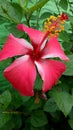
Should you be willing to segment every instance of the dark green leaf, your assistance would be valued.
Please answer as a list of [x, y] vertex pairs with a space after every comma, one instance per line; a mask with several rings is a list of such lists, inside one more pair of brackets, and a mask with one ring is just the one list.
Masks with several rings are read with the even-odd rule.
[[36, 97], [32, 97], [34, 98], [30, 98], [27, 102], [25, 102], [26, 107], [25, 107], [27, 112], [27, 110], [30, 111], [35, 110], [41, 107], [42, 103], [42, 102], [39, 98], [39, 102], [37, 104], [36, 101]]
[[11, 118], [11, 116], [3, 113], [0, 113], [0, 128], [4, 126]]
[[42, 88], [42, 81], [39, 75], [38, 74], [35, 82], [35, 89], [37, 90], [41, 90]]
[[8, 90], [4, 92], [0, 95], [0, 110], [5, 110], [9, 105], [11, 101], [11, 95], [9, 91]]
[[68, 4], [67, 0], [60, 0], [59, 5], [65, 10], [67, 10], [68, 6]]
[[72, 118], [68, 120], [70, 126], [73, 130], [73, 118]]
[[48, 99], [44, 106], [44, 111], [49, 112], [54, 112], [58, 109], [56, 104], [52, 98], [51, 98], [49, 99]]
[[40, 110], [36, 110], [38, 111], [34, 111], [31, 116], [31, 122], [32, 126], [37, 127], [41, 127], [47, 124], [48, 122], [47, 118], [44, 112]]
[[20, 107], [22, 104], [22, 98], [20, 94], [12, 88], [12, 105], [16, 108]]
[[7, 59], [9, 60], [1, 61], [0, 64], [0, 91], [2, 90], [6, 91], [5, 90], [10, 87], [10, 83], [6, 80], [3, 74], [4, 69], [11, 63], [11, 59]]
[[51, 13], [47, 12], [44, 12], [40, 17], [40, 19], [45, 19], [50, 17]]
[[2, 125], [4, 126], [0, 128], [3, 130], [13, 130], [15, 123], [12, 122], [12, 119], [11, 119], [4, 124], [6, 125]]

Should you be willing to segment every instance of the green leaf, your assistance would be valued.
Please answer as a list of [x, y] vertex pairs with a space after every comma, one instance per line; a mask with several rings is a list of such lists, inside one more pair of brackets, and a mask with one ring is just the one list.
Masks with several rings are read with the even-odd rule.
[[54, 111], [58, 110], [58, 108], [56, 104], [52, 98], [51, 98], [49, 99], [48, 99], [44, 106], [44, 111], [49, 112], [56, 112]]
[[57, 91], [56, 90], [52, 92], [51, 95], [52, 97], [55, 101], [58, 107], [64, 114], [66, 116], [69, 114], [72, 108], [73, 104], [73, 100], [72, 96], [68, 93], [67, 92]]
[[1, 62], [0, 63], [0, 91], [3, 90], [1, 91], [5, 90], [4, 91], [11, 86], [10, 84], [5, 78], [3, 74], [3, 70], [11, 63], [11, 59], [7, 59], [9, 60], [5, 60]]
[[41, 90], [42, 88], [42, 81], [39, 74], [38, 76], [37, 74], [37, 77], [35, 83], [35, 89], [37, 90]]
[[39, 99], [39, 101], [40, 102], [36, 103], [36, 97], [33, 97], [32, 99], [32, 97], [26, 102], [25, 103], [26, 113], [28, 109], [28, 111], [30, 111], [35, 110], [39, 108], [41, 108], [42, 102], [43, 101]]
[[17, 130], [19, 130], [22, 124], [22, 119], [20, 114], [16, 114], [18, 115], [14, 115], [11, 119], [14, 125], [14, 129]]
[[19, 3], [22, 8], [25, 8], [27, 6], [28, 2], [28, 0], [18, 0]]
[[17, 91], [12, 88], [11, 95], [12, 93], [12, 104], [16, 110], [18, 108], [22, 105], [22, 97], [21, 96]]
[[0, 128], [4, 126], [11, 118], [11, 116], [3, 113], [0, 113]]
[[71, 34], [70, 34], [65, 31], [60, 33], [60, 37], [65, 43], [66, 45], [66, 42], [69, 42], [70, 38], [69, 38]]
[[14, 24], [8, 24], [10, 25], [6, 26], [7, 30], [11, 33], [16, 37], [20, 37], [24, 35], [24, 34], [25, 33], [20, 31], [16, 28], [17, 24], [12, 23]]
[[1, 24], [0, 27], [0, 48], [3, 42], [4, 43], [6, 40], [9, 33], [7, 29], [6, 29], [4, 24]]
[[11, 119], [4, 124], [6, 125], [2, 125], [4, 126], [0, 128], [3, 130], [13, 130], [15, 123], [12, 122], [12, 119]]
[[51, 14], [52, 16], [52, 14], [46, 11], [46, 12], [43, 13], [40, 17], [40, 19], [45, 19], [50, 17]]
[[34, 11], [39, 9], [43, 7], [48, 1], [49, 0], [44, 0], [40, 1], [29, 9], [30, 14], [32, 14]]
[[23, 102], [24, 103], [30, 100], [31, 97], [30, 96], [26, 97], [28, 96], [23, 96], [21, 97]]
[[60, 0], [59, 5], [65, 10], [67, 10], [68, 6], [68, 4], [67, 0]]
[[1, 16], [6, 18], [14, 22], [15, 23], [20, 23], [22, 18], [22, 10], [20, 6], [16, 3], [11, 3], [7, 1], [3, 0], [3, 2], [1, 2], [1, 0], [0, 1], [0, 14]]
[[44, 112], [40, 110], [36, 110], [38, 111], [34, 111], [31, 116], [31, 122], [32, 126], [37, 127], [41, 127], [47, 124], [48, 122], [47, 118]]
[[73, 55], [68, 55], [68, 56], [70, 59], [71, 60], [66, 63], [67, 68], [64, 74], [65, 75], [69, 76], [73, 76]]
[[43, 127], [35, 127], [31, 126], [31, 130], [46, 130], [45, 126]]
[[71, 128], [73, 129], [73, 118], [72, 118], [68, 120], [68, 122]]
[[11, 95], [9, 91], [7, 90], [1, 94], [0, 97], [0, 110], [4, 110], [8, 107], [11, 102]]

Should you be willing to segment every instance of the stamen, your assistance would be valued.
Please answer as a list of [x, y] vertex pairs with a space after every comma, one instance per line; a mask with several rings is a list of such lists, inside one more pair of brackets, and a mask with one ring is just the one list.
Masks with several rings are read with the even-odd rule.
[[64, 30], [64, 26], [65, 22], [69, 19], [68, 18], [67, 14], [63, 13], [61, 14], [63, 15], [58, 15], [57, 17], [55, 16], [50, 16], [50, 18], [46, 18], [48, 19], [44, 22], [44, 32], [47, 33], [45, 32], [49, 31], [49, 37], [54, 37], [52, 36], [58, 37], [59, 33]]

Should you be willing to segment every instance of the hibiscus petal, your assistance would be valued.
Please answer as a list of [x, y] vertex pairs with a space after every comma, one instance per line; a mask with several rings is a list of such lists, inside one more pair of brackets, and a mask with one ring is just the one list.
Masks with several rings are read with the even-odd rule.
[[45, 92], [51, 89], [53, 85], [55, 85], [62, 74], [66, 69], [65, 63], [64, 65], [62, 62], [61, 62], [54, 60], [42, 60], [34, 63], [36, 64], [36, 65], [38, 69], [38, 71], [43, 81], [43, 89], [42, 87], [43, 91], [44, 92]]
[[8, 38], [5, 45], [4, 45], [3, 49], [0, 53], [0, 61], [8, 58], [11, 57], [18, 55], [21, 55], [26, 54], [30, 51], [33, 50], [33, 46], [32, 48], [31, 44], [29, 44], [26, 40], [14, 37], [11, 33], [8, 37]]
[[44, 49], [42, 51], [42, 58], [50, 58], [53, 57], [51, 58], [58, 57], [63, 60], [69, 60], [69, 59], [65, 54], [61, 47], [59, 42], [58, 41], [56, 37], [52, 37], [54, 38], [51, 38], [47, 44], [46, 44]]
[[39, 30], [38, 30], [31, 28], [28, 27], [23, 24], [18, 24], [17, 27], [19, 30], [26, 32], [29, 36], [33, 46], [36, 47], [38, 46], [36, 45], [40, 45], [40, 44], [43, 39], [45, 35], [45, 33]]
[[8, 81], [12, 84], [14, 88], [18, 90], [22, 95], [27, 96], [32, 96], [34, 95], [34, 91], [33, 90], [34, 84], [36, 77], [36, 70], [35, 65], [31, 59], [28, 55], [24, 56], [21, 56], [23, 57], [19, 58], [16, 60], [8, 67], [4, 70], [4, 75]]

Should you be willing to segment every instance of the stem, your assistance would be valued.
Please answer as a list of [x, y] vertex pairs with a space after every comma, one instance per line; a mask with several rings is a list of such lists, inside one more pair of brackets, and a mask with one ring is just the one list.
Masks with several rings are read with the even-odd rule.
[[40, 10], [42, 9], [38, 9], [37, 12], [37, 17], [36, 26], [38, 30], [39, 24], [39, 20]]
[[5, 111], [1, 113], [4, 114], [24, 114], [22, 115], [26, 114], [24, 112], [16, 111]]
[[25, 17], [27, 18], [26, 19], [28, 27], [30, 27], [30, 18]]

